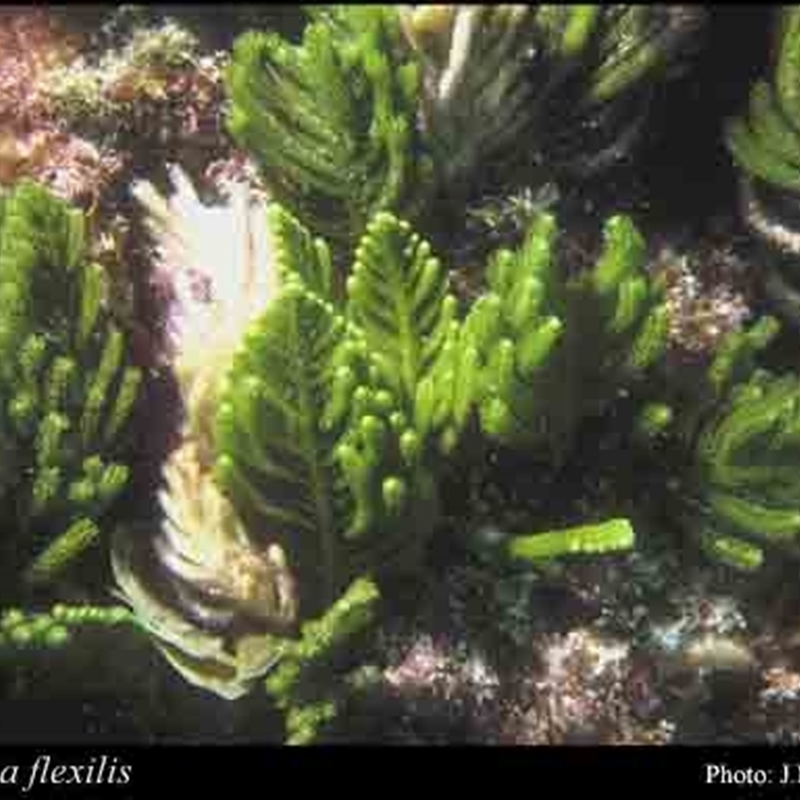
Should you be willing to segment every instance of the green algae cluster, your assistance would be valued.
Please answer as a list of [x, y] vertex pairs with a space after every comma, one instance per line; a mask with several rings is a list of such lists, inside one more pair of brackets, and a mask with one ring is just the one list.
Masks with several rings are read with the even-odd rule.
[[[699, 20], [668, 8], [534, 6], [403, 12], [384, 6], [315, 8], [301, 42], [292, 44], [274, 33], [248, 32], [237, 42], [227, 76], [230, 134], [253, 157], [273, 201], [269, 214], [278, 286], [266, 309], [248, 328], [226, 367], [218, 405], [212, 409], [214, 481], [251, 533], [285, 552], [300, 610], [293, 630], [268, 637], [269, 653], [254, 678], [285, 715], [289, 743], [313, 742], [334, 722], [346, 696], [371, 682], [348, 658], [352, 646], [376, 623], [394, 579], [415, 579], [427, 569], [431, 541], [460, 509], [449, 509], [441, 487], [467, 448], [494, 448], [524, 454], [532, 469], [556, 473], [574, 456], [591, 421], [611, 417], [629, 428], [630, 447], [661, 477], [675, 523], [713, 559], [746, 571], [756, 571], [771, 552], [788, 553], [800, 532], [800, 386], [795, 376], [769, 371], [759, 360], [776, 333], [776, 322], [765, 317], [725, 340], [696, 385], [686, 392], [661, 391], [669, 327], [665, 287], [647, 268], [646, 243], [631, 218], [618, 214], [604, 221], [601, 252], [592, 265], [571, 263], [559, 245], [559, 215], [534, 212], [521, 240], [501, 245], [481, 264], [477, 288], [467, 296], [452, 279], [464, 265], [432, 243], [436, 213], [445, 200], [462, 206], [481, 164], [502, 149], [523, 138], [513, 160], [492, 174], [493, 190], [509, 196], [520, 186], [597, 170], [631, 152], [653, 88], [686, 48]], [[122, 438], [141, 376], [128, 362], [125, 337], [104, 306], [105, 274], [85, 259], [83, 217], [30, 183], [4, 196], [0, 210], [0, 496], [15, 523], [0, 541], [9, 573], [35, 585], [48, 582], [114, 523], [112, 511], [130, 475]], [[754, 90], [749, 123], [729, 128], [728, 145], [746, 172], [783, 190], [794, 190], [793, 60], [786, 44], [774, 88], [763, 82]], [[614, 510], [612, 517], [559, 528], [560, 521], [542, 519], [541, 530], [502, 531], [493, 568], [628, 550], [638, 542], [632, 523]], [[142, 617], [133, 610], [9, 612], [0, 620], [0, 652], [31, 643], [65, 645], [72, 622], [128, 623]], [[235, 663], [254, 621], [237, 612], [229, 628], [208, 634]], [[180, 597], [175, 597], [168, 647], [187, 659], [193, 621]], [[220, 686], [220, 661], [210, 657], [192, 664], [194, 680], [214, 692]], [[572, 143], [587, 124], [599, 137], [584, 153]], [[788, 13], [782, 36], [794, 42], [794, 17]]]

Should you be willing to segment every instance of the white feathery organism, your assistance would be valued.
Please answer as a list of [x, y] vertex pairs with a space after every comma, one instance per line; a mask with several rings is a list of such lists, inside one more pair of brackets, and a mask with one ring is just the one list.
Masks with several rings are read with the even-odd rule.
[[189, 681], [231, 699], [242, 695], [275, 664], [280, 650], [273, 636], [293, 628], [297, 613], [295, 583], [283, 550], [263, 531], [249, 531], [214, 480], [213, 467], [215, 458], [213, 428], [219, 388], [248, 325], [265, 310], [278, 285], [265, 205], [245, 183], [232, 184], [225, 204], [211, 206], [201, 203], [187, 175], [174, 166], [169, 170], [174, 192], [167, 200], [147, 181], [136, 182], [132, 191], [147, 212], [147, 223], [157, 245], [160, 271], [172, 290], [169, 326], [172, 365], [178, 378], [185, 414], [181, 443], [172, 451], [163, 468], [163, 487], [159, 494], [163, 521], [149, 536], [119, 531], [112, 549], [112, 564], [123, 598], [132, 606], [141, 624], [151, 632], [167, 658]]
[[201, 202], [190, 180], [180, 168], [173, 165], [169, 170], [174, 192], [167, 200], [148, 181], [137, 181], [132, 192], [147, 212], [147, 225], [156, 243], [161, 277], [171, 289], [167, 329], [171, 362], [180, 385], [186, 414], [186, 433], [198, 441], [200, 457], [210, 457], [210, 424], [221, 381], [235, 350], [251, 322], [264, 311], [277, 290], [277, 273], [267, 219], [266, 202], [244, 182], [231, 182], [225, 188], [229, 197], [223, 204], [207, 205]]
[[180, 377], [188, 380], [216, 355], [229, 354], [238, 343], [245, 329], [266, 307], [276, 288], [275, 268], [266, 215], [266, 205], [243, 183], [231, 183], [228, 203], [208, 206], [200, 201], [189, 178], [179, 167], [170, 166], [170, 177], [175, 191], [167, 201], [148, 181], [138, 181], [133, 188], [134, 195], [148, 212], [148, 226], [158, 246], [160, 266], [173, 289], [173, 305], [169, 319], [169, 332], [175, 367]]

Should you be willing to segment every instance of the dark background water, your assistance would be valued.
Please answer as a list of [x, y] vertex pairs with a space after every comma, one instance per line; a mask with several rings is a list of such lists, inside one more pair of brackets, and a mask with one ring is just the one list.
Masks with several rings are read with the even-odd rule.
[[683, 78], [667, 86], [662, 103], [653, 106], [649, 128], [657, 133], [639, 155], [637, 163], [643, 177], [650, 185], [650, 197], [655, 212], [677, 217], [712, 214], [729, 204], [735, 195], [735, 174], [729, 154], [721, 144], [722, 128], [725, 120], [743, 111], [753, 81], [766, 73], [769, 64], [774, 6], [766, 5], [710, 5], [706, 7], [709, 17], [702, 49], [698, 52], [693, 67]]

